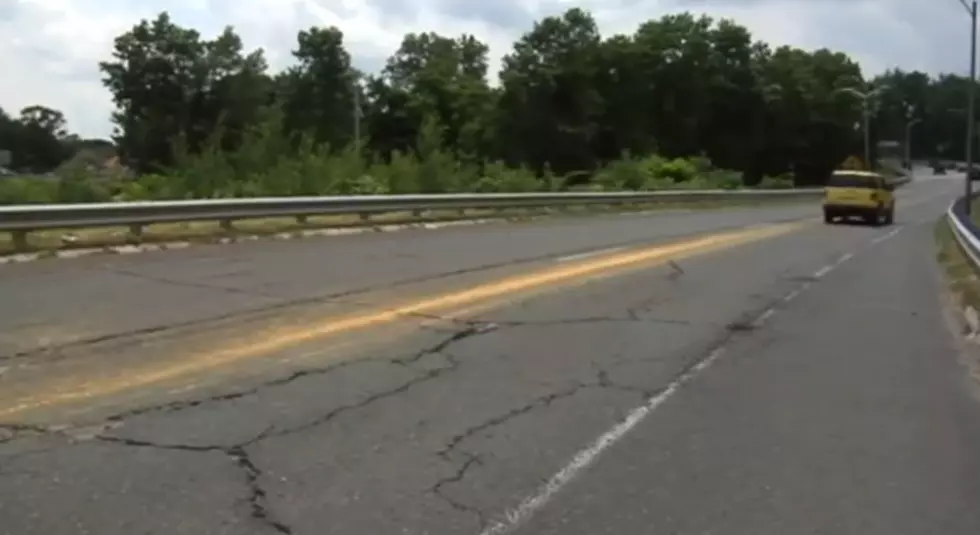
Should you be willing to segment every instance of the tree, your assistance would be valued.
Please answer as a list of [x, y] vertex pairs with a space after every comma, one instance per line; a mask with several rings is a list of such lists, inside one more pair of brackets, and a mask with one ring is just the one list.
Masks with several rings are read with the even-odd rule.
[[66, 122], [63, 114], [59, 111], [38, 105], [29, 106], [21, 110], [20, 115], [19, 122], [26, 127], [38, 129], [53, 138], [62, 138], [67, 135]]
[[297, 48], [292, 52], [299, 64], [286, 71], [279, 80], [279, 89], [286, 115], [285, 122], [287, 131], [310, 134], [316, 142], [342, 148], [354, 138], [354, 126], [357, 116], [362, 113], [360, 106], [361, 99], [355, 98], [355, 91], [360, 92], [358, 84], [360, 74], [352, 68], [350, 55], [343, 46], [343, 32], [336, 28], [313, 28], [298, 32]]
[[[450, 38], [431, 33], [407, 34], [397, 52], [388, 60], [381, 76], [370, 82], [372, 106], [369, 113], [373, 136], [373, 147], [387, 153], [395, 150], [404, 151], [409, 149], [421, 132], [421, 126], [428, 119], [435, 119], [440, 124], [444, 145], [452, 148], [458, 158], [475, 158], [487, 153], [490, 127], [489, 121], [493, 100], [493, 94], [486, 79], [489, 47], [469, 34]], [[386, 142], [382, 132], [395, 136]]]
[[[231, 27], [209, 41], [194, 30], [177, 26], [165, 12], [152, 21], [144, 20], [116, 39], [112, 59], [100, 65], [116, 104], [117, 141], [124, 157], [144, 170], [181, 166], [178, 156], [202, 154], [225, 159], [240, 177], [254, 173], [248, 166], [340, 152], [359, 139], [357, 156], [427, 166], [450, 157], [474, 170], [501, 173], [503, 163], [584, 181], [623, 156], [692, 159], [676, 177], [687, 179], [712, 164], [742, 173], [744, 182], [754, 185], [765, 176], [793, 173], [798, 184], [817, 184], [848, 155], [861, 153], [862, 102], [848, 95], [847, 88], [886, 86], [874, 108], [872, 139], [903, 139], [910, 119], [918, 121], [913, 133], [913, 156], [963, 157], [965, 142], [965, 95], [970, 81], [950, 75], [933, 78], [919, 72], [890, 71], [868, 82], [854, 60], [840, 51], [772, 47], [754, 39], [748, 29], [732, 20], [679, 13], [641, 22], [632, 34], [602, 36], [591, 13], [576, 8], [536, 21], [503, 59], [499, 89], [487, 83], [488, 46], [472, 35], [447, 36], [429, 32], [407, 34], [379, 73], [367, 76], [355, 69], [340, 29], [313, 27], [298, 31], [293, 66], [270, 77], [261, 49], [249, 52]], [[16, 130], [21, 140], [29, 123], [37, 136], [62, 137], [63, 119], [39, 107], [25, 112], [23, 120], [0, 117], [0, 137]], [[398, 191], [494, 188], [506, 182], [534, 188], [535, 180], [489, 179], [478, 186], [442, 178], [432, 183], [384, 187]], [[242, 153], [243, 143], [254, 151], [258, 139], [267, 144], [263, 158]], [[380, 186], [364, 183], [353, 189], [374, 191]]]
[[72, 155], [75, 149], [66, 139], [67, 135], [66, 121], [60, 111], [38, 105], [24, 107], [16, 119], [0, 109], [0, 150], [10, 151], [11, 155], [10, 167], [21, 171], [34, 173], [47, 172], [52, 170]]
[[538, 23], [515, 44], [513, 52], [504, 58], [501, 78], [503, 89], [498, 110], [499, 132], [497, 149], [511, 164], [524, 163], [539, 171], [550, 165], [557, 173], [593, 169], [597, 162], [592, 150], [599, 130], [598, 123], [604, 110], [604, 101], [596, 86], [600, 65], [602, 43], [595, 20], [583, 10], [574, 8], [559, 16], [546, 18]]
[[146, 171], [172, 165], [181, 151], [194, 153], [216, 138], [222, 148], [231, 149], [244, 128], [257, 116], [258, 105], [269, 100], [271, 87], [265, 73], [266, 66], [261, 49], [244, 55], [241, 39], [228, 27], [214, 40], [204, 41], [197, 31], [177, 26], [164, 11], [153, 21], [142, 20], [129, 31], [114, 39], [113, 60], [100, 64], [106, 86], [112, 94], [117, 107], [113, 120], [117, 128], [115, 140], [123, 157], [135, 167]]

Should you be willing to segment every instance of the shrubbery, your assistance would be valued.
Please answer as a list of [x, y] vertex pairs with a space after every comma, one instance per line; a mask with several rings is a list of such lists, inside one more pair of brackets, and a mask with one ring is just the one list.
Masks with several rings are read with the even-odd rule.
[[[478, 193], [583, 190], [737, 189], [743, 186], [740, 173], [714, 168], [706, 158], [668, 159], [658, 156], [634, 157], [628, 154], [593, 173], [577, 173], [564, 177], [507, 166], [500, 162], [462, 162], [440, 146], [441, 131], [436, 124], [429, 124], [422, 129], [416, 152], [409, 154], [395, 153], [387, 161], [364, 157], [356, 147], [335, 150], [308, 142], [292, 143], [282, 134], [278, 122], [272, 120], [254, 128], [247, 136], [240, 148], [229, 153], [208, 149], [197, 155], [178, 157], [178, 164], [169, 171], [128, 179], [87, 176], [78, 170], [57, 179], [17, 178], [0, 181], [0, 204], [121, 201], [272, 196], [395, 194], [472, 192]], [[792, 180], [767, 178], [760, 187], [792, 187]]]
[[[388, 163], [364, 160], [350, 149], [334, 154], [318, 151], [299, 153], [246, 169], [238, 162], [208, 157], [196, 158], [183, 167], [161, 174], [150, 174], [131, 180], [108, 180], [96, 177], [30, 178], [13, 178], [0, 181], [0, 204], [95, 202], [272, 196], [391, 194], [471, 192], [475, 193], [592, 190], [735, 189], [741, 187], [740, 174], [721, 169], [696, 174], [692, 161], [683, 159], [665, 160], [657, 156], [616, 161], [595, 173], [591, 183], [572, 187], [565, 178], [549, 175], [539, 176], [527, 169], [509, 167], [499, 162], [487, 162], [479, 165], [458, 162], [442, 152], [425, 157], [397, 154]], [[792, 181], [776, 178], [766, 178], [758, 186], [762, 188], [792, 187]]]

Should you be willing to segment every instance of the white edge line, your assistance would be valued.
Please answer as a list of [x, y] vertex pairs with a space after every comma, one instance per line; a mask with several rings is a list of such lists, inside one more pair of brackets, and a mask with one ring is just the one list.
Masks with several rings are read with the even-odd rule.
[[717, 348], [706, 358], [674, 380], [659, 394], [649, 399], [646, 403], [631, 410], [623, 420], [601, 435], [588, 447], [579, 451], [566, 466], [554, 475], [534, 494], [526, 498], [515, 507], [505, 513], [504, 520], [496, 523], [482, 531], [480, 535], [504, 535], [511, 532], [538, 510], [548, 503], [557, 493], [583, 470], [590, 466], [603, 452], [618, 442], [657, 408], [678, 392], [680, 388], [714, 363], [724, 352], [724, 348]]
[[[618, 442], [685, 385], [717, 361], [724, 352], [724, 347], [719, 347], [702, 360], [673, 381], [659, 394], [649, 399], [646, 403], [631, 410], [623, 420], [601, 435], [589, 446], [577, 452], [570, 462], [554, 475], [535, 493], [527, 497], [516, 506], [504, 513], [504, 520], [493, 524], [482, 531], [479, 535], [505, 535], [514, 531], [522, 523], [544, 506], [582, 471], [592, 465], [603, 452]], [[843, 254], [834, 262], [819, 269], [813, 276], [819, 279], [854, 257], [853, 253], [848, 252]], [[806, 283], [782, 297], [783, 303], [788, 303], [800, 295], [810, 287], [811, 283]], [[752, 324], [761, 324], [774, 315], [778, 309], [774, 307], [764, 310]], [[623, 248], [616, 248], [565, 257], [558, 260], [566, 261], [608, 252]], [[901, 227], [877, 239], [883, 241], [897, 234]], [[980, 241], [970, 236], [976, 243], [980, 251]]]
[[[717, 361], [724, 354], [725, 347], [718, 347], [706, 357], [673, 381], [660, 393], [629, 412], [624, 419], [593, 441], [591, 445], [577, 452], [569, 463], [556, 473], [533, 494], [525, 498], [515, 507], [506, 511], [503, 520], [493, 524], [482, 531], [479, 535], [506, 535], [513, 532], [522, 523], [544, 506], [582, 471], [592, 465], [604, 451], [614, 445], [684, 386]], [[816, 272], [815, 277], [820, 278], [854, 257], [854, 253], [844, 253], [833, 263], [825, 266]], [[782, 302], [788, 302], [796, 298], [810, 287], [811, 283], [805, 283], [782, 298]], [[762, 312], [752, 324], [760, 325], [775, 314], [778, 309], [771, 307]]]
[[558, 257], [554, 260], [557, 262], [567, 262], [584, 259], [605, 254], [610, 254], [624, 250], [627, 247], [612, 247], [614, 248], [609, 248], [581, 253]]

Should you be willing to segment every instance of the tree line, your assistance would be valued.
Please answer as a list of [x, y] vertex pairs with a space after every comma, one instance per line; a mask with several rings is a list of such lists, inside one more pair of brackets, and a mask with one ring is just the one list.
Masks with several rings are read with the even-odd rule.
[[[846, 53], [823, 49], [812, 51], [763, 43], [735, 21], [681, 13], [643, 22], [633, 34], [602, 36], [591, 13], [575, 8], [536, 22], [504, 57], [497, 84], [490, 83], [488, 46], [472, 35], [408, 34], [379, 73], [363, 73], [354, 66], [340, 28], [315, 26], [298, 32], [291, 68], [271, 73], [261, 49], [249, 50], [231, 26], [212, 39], [175, 23], [165, 11], [152, 20], [143, 20], [115, 39], [112, 57], [99, 66], [116, 106], [114, 143], [123, 163], [145, 176], [129, 196], [183, 196], [534, 189], [574, 186], [581, 183], [620, 188], [658, 187], [710, 178], [732, 185], [756, 185], [766, 177], [790, 177], [798, 185], [815, 184], [850, 154], [862, 155], [862, 101], [851, 92], [880, 88], [872, 106], [872, 140], [903, 140], [910, 127], [913, 158], [962, 159], [965, 147], [965, 104], [968, 79], [894, 70], [869, 79]], [[49, 162], [64, 156], [49, 141], [65, 139], [61, 115], [50, 109], [35, 121], [31, 112], [17, 121], [0, 114], [0, 148], [10, 146], [27, 167], [35, 166], [36, 154], [50, 154]]]

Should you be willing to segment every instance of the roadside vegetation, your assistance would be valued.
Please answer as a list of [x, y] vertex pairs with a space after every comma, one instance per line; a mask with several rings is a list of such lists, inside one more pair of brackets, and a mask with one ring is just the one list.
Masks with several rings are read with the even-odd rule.
[[367, 74], [356, 69], [339, 28], [314, 27], [298, 32], [292, 66], [281, 72], [270, 71], [262, 50], [249, 50], [231, 27], [211, 39], [178, 24], [166, 14], [140, 22], [116, 39], [112, 57], [99, 66], [116, 105], [113, 140], [85, 140], [69, 134], [62, 113], [39, 105], [24, 110], [16, 118], [0, 112], [0, 149], [11, 151], [8, 167], [21, 176], [0, 177], [0, 204], [262, 196], [403, 193], [560, 191], [581, 189], [634, 190], [814, 186], [850, 154], [861, 154], [861, 102], [842, 89], [889, 85], [876, 104], [874, 139], [902, 139], [909, 108], [921, 122], [915, 129], [914, 146], [953, 160], [962, 152], [962, 118], [955, 115], [967, 82], [962, 78], [893, 71], [869, 81], [848, 55], [828, 50], [807, 51], [759, 42], [739, 23], [682, 13], [644, 22], [630, 35], [601, 36], [590, 13], [574, 9], [540, 20], [512, 46], [492, 84], [488, 46], [472, 35], [408, 34], [379, 73]]
[[936, 223], [935, 234], [937, 245], [937, 260], [944, 273], [944, 277], [948, 287], [959, 308], [965, 309], [970, 308], [980, 313], [980, 278], [972, 262], [956, 240], [947, 218], [944, 216]]

